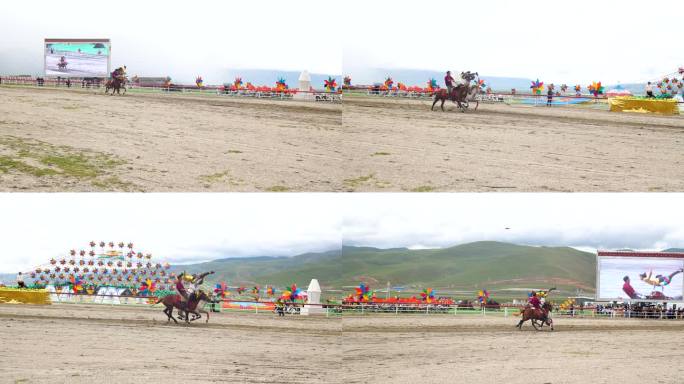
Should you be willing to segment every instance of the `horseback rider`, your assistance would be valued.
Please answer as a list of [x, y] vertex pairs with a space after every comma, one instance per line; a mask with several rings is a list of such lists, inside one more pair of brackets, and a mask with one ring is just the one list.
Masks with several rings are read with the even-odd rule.
[[187, 302], [189, 296], [184, 284], [185, 272], [184, 272], [177, 276], [176, 287], [176, 289], [181, 297], [181, 302], [182, 302], [184, 306]]
[[124, 66], [117, 68], [110, 74], [112, 80], [117, 80], [121, 82], [125, 81], [126, 75], [126, 70], [127, 68], [124, 64]]
[[528, 299], [528, 305], [537, 310], [541, 310], [542, 303], [540, 297], [536, 294], [538, 293], [534, 290], [530, 292]]
[[206, 273], [189, 275], [184, 272], [179, 275], [176, 284], [176, 289], [182, 297], [181, 301], [185, 303], [192, 294], [196, 292], [199, 287], [204, 283], [204, 278], [209, 275], [214, 274], [214, 270]]
[[451, 96], [452, 90], [456, 85], [456, 81], [451, 75], [451, 71], [447, 71], [444, 80], [445, 84], [447, 88], [448, 95]]

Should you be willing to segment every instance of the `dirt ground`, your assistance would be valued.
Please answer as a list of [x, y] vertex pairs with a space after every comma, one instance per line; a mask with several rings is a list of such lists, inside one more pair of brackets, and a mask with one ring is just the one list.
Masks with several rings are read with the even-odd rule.
[[223, 382], [438, 383], [444, 382], [569, 383], [585, 382], [600, 383], [681, 383], [677, 366], [684, 358], [684, 321], [585, 319], [556, 318], [556, 331], [535, 331], [528, 325], [521, 332], [514, 328], [515, 317], [461, 317], [446, 315], [369, 316], [336, 318], [291, 316], [281, 319], [270, 314], [234, 313], [213, 314], [209, 324], [174, 325], [167, 323], [159, 308], [94, 306], [62, 304], [47, 306], [0, 305], [0, 336], [4, 343], [0, 351], [0, 382], [42, 383], [71, 382], [79, 383], [178, 382]]
[[460, 113], [448, 104], [448, 112], [429, 111], [430, 101], [359, 97], [346, 97], [342, 105], [289, 101], [274, 101], [176, 94], [132, 94], [113, 98], [94, 91], [0, 87], [0, 191], [445, 191], [684, 191], [684, 118], [635, 114], [619, 114], [587, 107], [541, 107], [482, 104], [477, 112]]
[[0, 87], [0, 191], [330, 191], [341, 190], [339, 139], [341, 131], [341, 108], [340, 104], [227, 98], [214, 95], [149, 94], [133, 93], [123, 96], [105, 96], [102, 91], [93, 91]]
[[454, 106], [446, 104], [447, 112], [430, 111], [431, 101], [399, 100], [376, 97], [349, 97], [344, 99], [342, 149], [345, 159], [345, 187], [355, 191], [654, 191], [684, 191], [684, 118], [641, 114], [613, 113], [588, 107], [542, 107], [482, 104], [476, 112], [459, 113]]
[[269, 314], [217, 314], [211, 317], [209, 323], [194, 323], [189, 326], [168, 324], [161, 308], [110, 307], [61, 304], [48, 306], [0, 305], [0, 337], [3, 343], [0, 353], [0, 383], [186, 383], [233, 382], [247, 383], [270, 382], [289, 383], [330, 382], [332, 370], [337, 368], [340, 360], [340, 323], [333, 319], [291, 316], [281, 319]]

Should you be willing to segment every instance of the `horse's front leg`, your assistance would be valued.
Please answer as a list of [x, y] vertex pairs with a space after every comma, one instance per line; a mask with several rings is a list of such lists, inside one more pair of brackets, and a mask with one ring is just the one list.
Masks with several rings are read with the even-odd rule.
[[444, 105], [444, 104], [446, 100], [447, 99], [442, 99], [441, 102], [441, 106], [440, 106], [442, 111], [445, 112]]
[[435, 98], [432, 105], [431, 110], [432, 111], [434, 110], [434, 106], [435, 106], [438, 100], [438, 99], [436, 96]]

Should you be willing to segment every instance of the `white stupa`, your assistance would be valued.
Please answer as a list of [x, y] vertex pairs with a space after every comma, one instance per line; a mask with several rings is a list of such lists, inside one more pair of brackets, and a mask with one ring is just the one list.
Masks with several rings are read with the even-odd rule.
[[311, 87], [311, 78], [309, 72], [305, 69], [300, 75], [298, 80], [299, 82], [299, 90], [302, 91], [309, 91]]
[[322, 308], [320, 298], [321, 300], [321, 289], [319, 283], [317, 279], [312, 279], [307, 290], [307, 299], [306, 303], [300, 312], [300, 315], [319, 314], [325, 313], [325, 310]]
[[304, 100], [311, 100], [315, 99], [315, 96], [309, 92], [311, 89], [311, 77], [308, 71], [304, 69], [301, 73], [298, 80], [299, 84], [298, 89], [300, 92], [296, 93], [294, 96], [295, 99]]

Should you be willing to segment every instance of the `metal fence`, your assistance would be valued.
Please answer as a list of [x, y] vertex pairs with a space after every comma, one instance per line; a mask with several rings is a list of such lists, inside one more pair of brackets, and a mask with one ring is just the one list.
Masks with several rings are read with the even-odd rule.
[[[127, 91], [138, 93], [150, 93], [196, 95], [206, 95], [232, 97], [279, 100], [294, 100], [337, 103], [342, 101], [342, 93], [316, 90], [311, 91], [291, 90], [285, 92], [281, 91], [243, 90], [225, 90], [218, 86], [206, 86], [201, 88], [189, 86], [156, 86], [152, 85], [138, 86], [132, 83], [127, 83]], [[73, 80], [69, 79], [39, 78], [16, 76], [0, 76], [0, 85], [45, 88], [76, 89], [95, 89], [100, 90], [105, 88], [105, 80], [83, 79]]]

